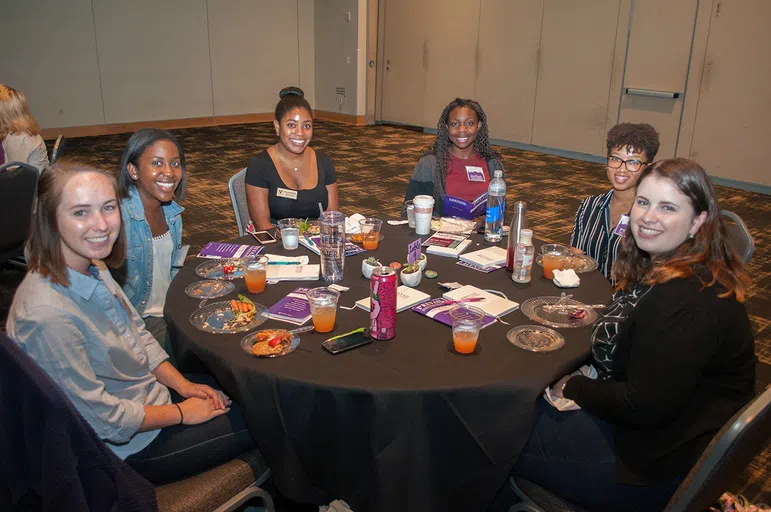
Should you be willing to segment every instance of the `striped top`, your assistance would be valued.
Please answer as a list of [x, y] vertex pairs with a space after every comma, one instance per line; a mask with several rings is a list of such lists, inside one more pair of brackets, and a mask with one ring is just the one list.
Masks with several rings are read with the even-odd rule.
[[570, 242], [571, 246], [581, 249], [584, 253], [598, 261], [598, 268], [606, 278], [610, 279], [612, 267], [622, 236], [615, 233], [610, 226], [610, 205], [613, 189], [606, 193], [588, 197], [582, 200], [576, 213]]

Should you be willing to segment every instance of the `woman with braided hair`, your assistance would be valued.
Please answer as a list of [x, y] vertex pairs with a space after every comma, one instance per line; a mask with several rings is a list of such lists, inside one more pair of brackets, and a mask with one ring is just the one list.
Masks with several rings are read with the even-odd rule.
[[[470, 201], [474, 200], [487, 191], [494, 170], [503, 170], [503, 166], [496, 153], [489, 144], [488, 130], [486, 114], [479, 103], [470, 99], [457, 98], [443, 110], [438, 122], [435, 143], [416, 165], [406, 191], [405, 201], [411, 200], [417, 195], [432, 195], [435, 200], [434, 212], [438, 215], [444, 215], [444, 197], [448, 195]], [[403, 206], [402, 216], [406, 216], [406, 210]]]

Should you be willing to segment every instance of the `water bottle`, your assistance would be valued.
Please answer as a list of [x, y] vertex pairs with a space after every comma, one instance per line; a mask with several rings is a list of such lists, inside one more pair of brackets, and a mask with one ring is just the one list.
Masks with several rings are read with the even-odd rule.
[[513, 271], [514, 265], [514, 255], [517, 243], [519, 242], [521, 230], [529, 227], [528, 226], [526, 202], [522, 201], [517, 201], [514, 205], [514, 214], [510, 226], [507, 250], [507, 260], [506, 267], [508, 271]]
[[515, 283], [529, 283], [531, 279], [532, 268], [534, 260], [534, 248], [532, 244], [532, 230], [523, 228], [520, 232], [520, 239], [516, 246], [512, 279]]
[[498, 242], [502, 239], [503, 223], [505, 212], [505, 205], [506, 185], [503, 177], [503, 170], [494, 170], [494, 177], [489, 184], [485, 224], [485, 240], [489, 242]]
[[325, 282], [336, 283], [343, 280], [344, 272], [345, 246], [345, 217], [342, 212], [334, 211], [324, 211], [320, 217], [320, 249], [321, 271], [322, 277]]

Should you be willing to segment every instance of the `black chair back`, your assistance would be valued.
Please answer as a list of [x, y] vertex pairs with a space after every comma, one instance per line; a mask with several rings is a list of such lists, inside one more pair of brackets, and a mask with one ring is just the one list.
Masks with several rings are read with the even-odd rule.
[[21, 162], [10, 162], [0, 166], [0, 217], [3, 223], [3, 228], [0, 232], [0, 264], [23, 255], [24, 245], [29, 233], [32, 212], [37, 190], [37, 185], [39, 174], [36, 168]]
[[718, 432], [680, 486], [666, 507], [666, 512], [684, 512], [698, 510], [707, 510], [722, 494], [756, 455], [766, 446], [771, 436], [771, 386], [742, 409]]
[[54, 381], [17, 344], [4, 333], [0, 332], [0, 455], [0, 510], [132, 510], [138, 512], [158, 510], [154, 487], [139, 475], [105, 445]]

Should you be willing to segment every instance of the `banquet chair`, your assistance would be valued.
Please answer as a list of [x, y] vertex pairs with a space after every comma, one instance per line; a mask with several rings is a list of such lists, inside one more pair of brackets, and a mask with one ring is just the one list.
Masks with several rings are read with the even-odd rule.
[[[270, 475], [270, 470], [257, 449], [250, 450], [230, 461], [188, 478], [154, 487], [109, 449], [75, 408], [57, 384], [7, 335], [0, 333], [0, 454], [0, 480], [7, 483], [10, 494], [0, 493], [0, 510], [28, 507], [39, 510], [159, 510], [163, 512], [231, 512], [253, 498], [261, 498], [264, 510], [275, 512], [271, 495], [259, 487]], [[12, 503], [4, 503], [3, 499], [11, 499]]]
[[57, 138], [53, 148], [50, 155], [49, 161], [51, 165], [55, 163], [58, 158], [61, 154], [65, 141], [64, 136], [60, 134]]
[[[666, 507], [664, 512], [684, 512], [706, 510], [716, 501], [753, 458], [771, 440], [771, 431], [768, 427], [771, 422], [771, 385], [764, 392], [746, 405], [729, 420], [714, 437], [678, 488]], [[557, 512], [584, 511], [584, 509], [572, 504], [537, 485], [519, 477], [510, 477], [510, 483], [514, 491], [522, 501], [510, 508], [508, 512]]]
[[[25, 163], [19, 162], [8, 162], [0, 167], [0, 219], [13, 219], [13, 222], [5, 222], [3, 228], [0, 232], [0, 263], [15, 262], [23, 256], [25, 242], [29, 233], [32, 212], [37, 190], [37, 185], [39, 174], [36, 168]], [[18, 263], [25, 268], [26, 264]]]
[[229, 178], [228, 186], [232, 205], [234, 212], [238, 230], [239, 236], [243, 236], [245, 233], [250, 221], [245, 191], [245, 181], [246, 167]]
[[755, 245], [752, 237], [746, 225], [738, 215], [730, 211], [722, 210], [721, 215], [725, 223], [730, 243], [735, 249], [739, 255], [743, 260], [745, 264], [749, 263], [754, 251]]

